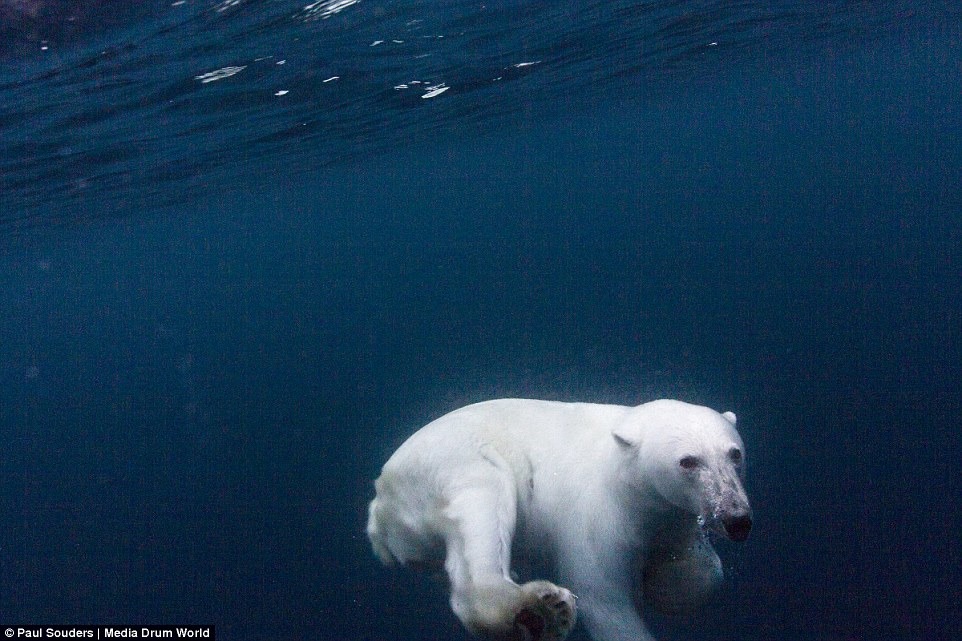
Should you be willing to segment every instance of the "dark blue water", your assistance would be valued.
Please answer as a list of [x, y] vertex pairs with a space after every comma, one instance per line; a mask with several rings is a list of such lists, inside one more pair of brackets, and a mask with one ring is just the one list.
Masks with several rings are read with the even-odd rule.
[[228, 639], [465, 639], [435, 581], [378, 567], [363, 535], [364, 512], [380, 465], [407, 434], [432, 418], [470, 401], [508, 395], [632, 404], [667, 395], [738, 412], [757, 524], [748, 543], [721, 549], [730, 578], [723, 598], [692, 620], [655, 620], [659, 639], [958, 639], [962, 634], [962, 429], [962, 23], [958, 7], [934, 2], [319, 2], [160, 2], [0, 0], [0, 621], [20, 623], [209, 623]]

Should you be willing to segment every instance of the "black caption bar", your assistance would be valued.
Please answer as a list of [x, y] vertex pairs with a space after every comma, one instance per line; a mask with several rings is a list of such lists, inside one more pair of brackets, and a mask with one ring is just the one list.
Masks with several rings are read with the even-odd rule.
[[48, 639], [74, 640], [79, 639], [101, 640], [112, 639], [177, 639], [207, 641], [216, 641], [215, 626], [174, 626], [170, 625], [138, 626], [44, 626], [40, 625], [26, 626], [0, 625], [3, 635], [0, 641], [13, 640]]

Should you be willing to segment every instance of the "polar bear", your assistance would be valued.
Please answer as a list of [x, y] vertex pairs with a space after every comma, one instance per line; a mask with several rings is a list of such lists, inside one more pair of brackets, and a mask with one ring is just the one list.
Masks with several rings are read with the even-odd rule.
[[[687, 612], [700, 605], [715, 592], [724, 578], [721, 564], [706, 535], [710, 530], [740, 543], [747, 538], [753, 522], [743, 482], [746, 461], [734, 414], [665, 398], [633, 407], [520, 399], [500, 399], [470, 405], [440, 417], [414, 434], [389, 458], [375, 484], [376, 496], [370, 504], [367, 533], [376, 554], [384, 564], [445, 571], [449, 583], [451, 608], [466, 628], [480, 638], [501, 641], [559, 641], [574, 628], [577, 610], [595, 641], [653, 641], [639, 613], [643, 603], [667, 613]], [[554, 570], [559, 585], [544, 580], [516, 583], [517, 563], [533, 559]]]

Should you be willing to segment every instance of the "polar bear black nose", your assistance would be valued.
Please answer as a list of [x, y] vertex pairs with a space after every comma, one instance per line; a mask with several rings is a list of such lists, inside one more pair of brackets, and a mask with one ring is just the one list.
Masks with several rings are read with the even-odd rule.
[[732, 541], [739, 542], [743, 542], [748, 538], [752, 525], [751, 517], [746, 514], [741, 515], [735, 515], [723, 519], [723, 524], [726, 534]]

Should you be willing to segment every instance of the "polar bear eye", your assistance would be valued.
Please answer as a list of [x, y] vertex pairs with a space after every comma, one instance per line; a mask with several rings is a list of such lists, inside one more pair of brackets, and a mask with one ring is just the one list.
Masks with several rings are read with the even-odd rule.
[[736, 464], [742, 462], [742, 452], [737, 448], [734, 447], [729, 450], [728, 455], [730, 460]]
[[697, 457], [690, 455], [681, 458], [679, 462], [679, 466], [685, 470], [689, 471], [695, 469], [700, 465], [700, 461]]

